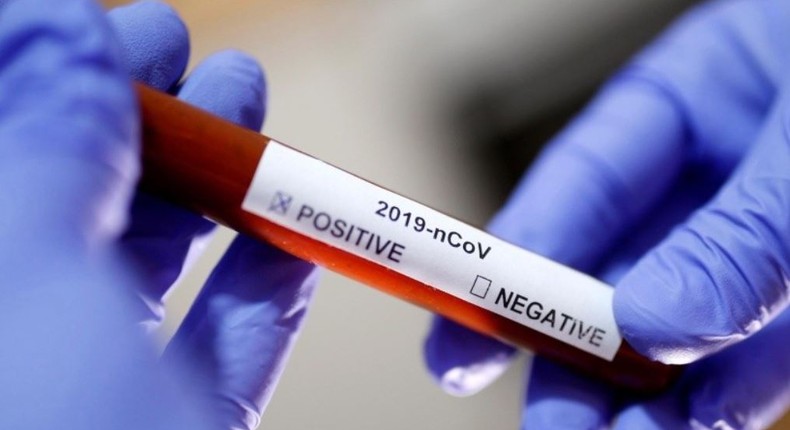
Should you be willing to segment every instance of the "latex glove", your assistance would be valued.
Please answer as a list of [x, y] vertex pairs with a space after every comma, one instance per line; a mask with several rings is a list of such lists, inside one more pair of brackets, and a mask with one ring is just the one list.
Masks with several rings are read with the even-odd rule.
[[264, 88], [261, 71], [252, 60], [238, 53], [219, 54], [202, 63], [182, 86], [175, 87], [187, 62], [188, 42], [185, 27], [168, 7], [158, 3], [142, 3], [112, 13], [117, 36], [99, 6], [88, 0], [10, 0], [0, 5], [0, 184], [0, 271], [3, 275], [0, 309], [0, 401], [3, 405], [0, 428], [141, 428], [152, 429], [253, 428], [269, 396], [300, 325], [315, 280], [313, 266], [243, 237], [236, 240], [216, 268], [162, 361], [139, 326], [141, 319], [150, 321], [164, 294], [177, 276], [194, 239], [210, 230], [212, 225], [199, 217], [142, 195], [133, 196], [139, 168], [139, 120], [127, 65], [134, 76], [162, 89], [170, 88], [186, 100], [246, 126], [257, 129], [262, 121]]
[[[790, 63], [790, 6], [781, 0], [714, 2], [692, 10], [615, 76], [579, 117], [552, 142], [490, 225], [491, 231], [513, 242], [615, 284], [614, 314], [626, 340], [646, 356], [669, 363], [693, 362], [674, 391], [648, 403], [640, 403], [538, 358], [534, 360], [523, 417], [524, 429], [574, 428], [589, 429], [605, 427], [617, 417], [615, 428], [765, 428], [790, 404], [790, 316], [787, 312], [759, 331], [786, 308], [790, 283]], [[513, 354], [513, 349], [438, 318], [426, 342], [427, 365], [444, 388], [459, 395], [476, 392], [502, 372]]]

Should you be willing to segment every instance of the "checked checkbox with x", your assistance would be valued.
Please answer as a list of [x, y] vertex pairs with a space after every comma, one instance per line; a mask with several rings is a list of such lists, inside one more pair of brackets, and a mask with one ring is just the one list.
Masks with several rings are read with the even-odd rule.
[[289, 194], [279, 191], [277, 191], [270, 204], [268, 210], [274, 212], [284, 215], [286, 214], [294, 198]]

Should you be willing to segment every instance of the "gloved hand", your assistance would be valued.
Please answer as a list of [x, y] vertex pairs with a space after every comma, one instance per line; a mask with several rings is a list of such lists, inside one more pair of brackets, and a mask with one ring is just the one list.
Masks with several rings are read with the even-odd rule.
[[[790, 285], [790, 30], [790, 4], [780, 0], [734, 0], [705, 4], [691, 11], [615, 76], [577, 119], [551, 143], [489, 226], [492, 232], [519, 245], [594, 275], [616, 286], [614, 302], [615, 317], [626, 340], [646, 356], [676, 365], [692, 362], [675, 388], [656, 399], [640, 403], [537, 357], [533, 363], [522, 421], [524, 429], [598, 429], [613, 424], [617, 429], [765, 428], [790, 404], [790, 314], [786, 310]], [[425, 345], [428, 367], [446, 390], [463, 395], [478, 391], [502, 372], [515, 351], [510, 347], [468, 331], [448, 321], [436, 319]]]
[[161, 316], [161, 299], [178, 276], [188, 255], [214, 226], [200, 217], [133, 191], [139, 170], [139, 119], [129, 74], [161, 89], [169, 89], [185, 100], [252, 129], [260, 128], [263, 117], [263, 75], [253, 60], [233, 51], [219, 54], [200, 64], [182, 86], [177, 84], [187, 63], [188, 41], [185, 27], [166, 5], [147, 2], [111, 12], [112, 27], [99, 6], [88, 0], [9, 0], [0, 5], [0, 236], [0, 272], [3, 276], [0, 306], [0, 405], [0, 429], [53, 428], [178, 429], [253, 428], [274, 387], [304, 315], [315, 281], [313, 266], [244, 237], [237, 238], [214, 271], [161, 361], [139, 322], [155, 323]]

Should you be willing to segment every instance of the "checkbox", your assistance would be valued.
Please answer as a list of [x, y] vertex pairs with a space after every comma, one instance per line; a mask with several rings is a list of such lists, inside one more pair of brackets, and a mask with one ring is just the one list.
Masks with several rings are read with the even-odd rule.
[[472, 285], [470, 292], [473, 295], [482, 299], [485, 298], [490, 288], [492, 281], [489, 279], [479, 275], [477, 275]]
[[270, 203], [269, 207], [269, 211], [272, 211], [284, 215], [286, 214], [294, 198], [289, 194], [279, 191], [278, 190]]

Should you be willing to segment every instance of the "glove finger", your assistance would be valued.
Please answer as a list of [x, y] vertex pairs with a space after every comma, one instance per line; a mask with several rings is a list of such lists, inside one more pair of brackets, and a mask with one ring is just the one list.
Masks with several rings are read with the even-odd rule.
[[[78, 249], [106, 243], [116, 237], [125, 222], [126, 209], [138, 171], [137, 118], [133, 95], [116, 47], [114, 38], [101, 10], [89, 1], [66, 1], [35, 0], [6, 2], [3, 7], [3, 37], [0, 43], [0, 57], [4, 63], [0, 70], [0, 143], [0, 180], [3, 184], [0, 201], [4, 209], [0, 218], [4, 239], [19, 238], [20, 242], [72, 244]], [[48, 15], [36, 13], [42, 9], [57, 11]], [[20, 225], [30, 226], [25, 231], [14, 227]], [[45, 241], [29, 240], [39, 237], [49, 239]]]
[[130, 75], [135, 80], [164, 91], [169, 89], [179, 81], [187, 65], [189, 56], [189, 38], [186, 26], [171, 7], [158, 1], [142, 1], [113, 9], [107, 15], [114, 29], [123, 52]]
[[233, 50], [225, 50], [212, 55], [203, 61], [188, 77], [177, 93], [179, 98], [234, 123], [252, 130], [261, 130], [265, 115], [266, 88], [263, 70], [255, 59], [244, 53]]
[[522, 419], [522, 428], [531, 430], [554, 429], [599, 429], [607, 427], [612, 415], [614, 400], [614, 394], [604, 385], [573, 373], [565, 368], [539, 357], [535, 357], [528, 378], [528, 387]]
[[515, 355], [515, 348], [492, 338], [467, 329], [448, 319], [438, 316], [434, 316], [433, 322], [424, 344], [424, 355], [428, 369], [443, 390], [457, 396], [465, 396], [475, 394], [487, 386], [505, 372]]
[[735, 346], [694, 364], [689, 367], [684, 378], [673, 391], [647, 403], [630, 406], [619, 415], [615, 429], [766, 429], [782, 415], [790, 405], [790, 387], [787, 383], [790, 378], [790, 344], [785, 340], [790, 329], [790, 313], [785, 312], [757, 335]]
[[616, 285], [634, 266], [642, 257], [659, 243], [666, 238], [673, 228], [688, 219], [691, 214], [712, 198], [720, 187], [718, 183], [705, 180], [693, 173], [683, 175], [661, 201], [656, 209], [642, 219], [638, 226], [638, 230], [619, 241], [617, 247], [608, 256], [605, 263], [596, 272], [597, 278], [610, 285]]
[[[199, 254], [205, 241], [195, 239], [206, 239], [214, 227], [213, 223], [192, 212], [140, 192], [132, 205], [130, 227], [123, 237], [123, 244], [140, 263], [148, 275], [148, 281], [141, 293], [152, 313], [149, 324], [155, 325], [163, 316], [162, 298], [178, 277], [187, 263]], [[183, 100], [250, 129], [260, 129], [264, 114], [265, 85], [262, 71], [254, 59], [235, 51], [226, 51], [211, 56], [197, 66], [178, 92], [178, 96]]]
[[300, 327], [317, 278], [315, 267], [268, 245], [240, 235], [235, 240], [209, 279], [165, 353], [165, 359], [188, 357], [198, 362], [203, 374], [209, 374], [214, 391], [206, 394], [216, 402], [223, 428], [256, 429], [264, 408], [269, 400]]
[[610, 83], [597, 98], [569, 127], [553, 140], [522, 180], [509, 200], [489, 225], [492, 233], [523, 247], [581, 270], [591, 270], [601, 261], [612, 244], [670, 185], [679, 171], [684, 158], [682, 118], [672, 102], [656, 83], [642, 77], [623, 74]]
[[616, 290], [614, 299], [615, 315], [624, 335], [633, 346], [643, 353], [665, 362], [682, 364], [715, 352], [754, 333], [787, 306], [790, 269], [790, 160], [790, 142], [787, 135], [789, 92], [774, 108], [755, 146], [738, 170], [714, 199], [640, 261], [626, 276]]
[[787, 340], [787, 336], [790, 331], [790, 313], [785, 312], [756, 336], [694, 365], [695, 378], [691, 383], [691, 389], [689, 397], [691, 422], [698, 424], [697, 428], [763, 429], [768, 427], [782, 415], [790, 405], [790, 344]]

